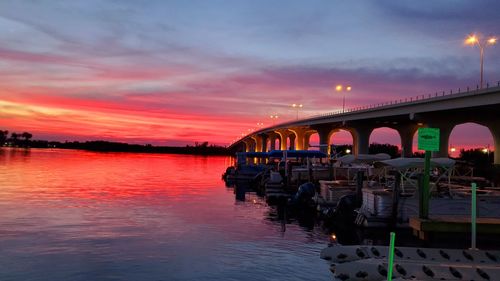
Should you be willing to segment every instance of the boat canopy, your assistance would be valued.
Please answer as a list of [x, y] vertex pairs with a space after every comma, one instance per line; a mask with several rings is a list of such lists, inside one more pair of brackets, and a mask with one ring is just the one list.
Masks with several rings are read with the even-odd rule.
[[[376, 168], [389, 166], [401, 170], [412, 168], [424, 168], [424, 164], [425, 162], [424, 158], [397, 158], [393, 159], [385, 160], [375, 162], [374, 165]], [[431, 158], [431, 167], [436, 167], [449, 168], [455, 165], [455, 160], [448, 158]]]
[[284, 150], [286, 151], [280, 150], [274, 150], [268, 153], [270, 158], [283, 158], [284, 152], [286, 152], [287, 158], [326, 158], [327, 156], [328, 155], [320, 151], [312, 150]]
[[389, 154], [383, 153], [381, 153], [377, 154], [358, 154], [357, 156], [351, 155], [345, 155], [336, 159], [339, 161], [345, 164], [358, 163], [372, 163], [376, 161], [379, 161], [388, 160], [391, 158]]
[[237, 158], [266, 158], [269, 156], [267, 152], [237, 152], [236, 154]]

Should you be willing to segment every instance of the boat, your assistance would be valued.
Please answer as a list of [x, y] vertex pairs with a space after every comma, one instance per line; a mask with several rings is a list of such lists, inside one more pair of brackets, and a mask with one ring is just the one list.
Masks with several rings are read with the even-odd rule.
[[266, 164], [268, 156], [268, 153], [264, 152], [236, 152], [236, 164], [227, 168], [225, 172], [222, 176], [222, 179], [226, 181], [226, 184], [231, 185], [237, 183], [242, 183], [251, 184], [256, 180], [258, 175], [271, 168]]
[[[366, 227], [384, 227], [390, 225], [401, 227], [408, 227], [410, 217], [417, 217], [419, 213], [419, 201], [417, 175], [422, 173], [424, 166], [424, 159], [418, 158], [399, 158], [375, 162], [374, 167], [385, 169], [385, 174], [393, 173], [385, 176], [386, 182], [374, 188], [362, 188], [362, 206], [358, 209], [355, 224]], [[470, 215], [471, 207], [470, 189], [450, 189], [451, 173], [455, 160], [447, 158], [432, 158], [431, 163], [433, 181], [430, 186], [431, 196], [429, 202], [429, 212], [431, 216], [454, 215], [463, 216]], [[478, 191], [477, 217], [486, 217], [499, 218], [500, 194], [499, 189], [484, 189]], [[445, 189], [439, 189], [441, 181], [447, 181]], [[399, 187], [395, 186], [398, 179]], [[393, 195], [396, 188], [397, 196]]]
[[[360, 154], [356, 156], [352, 155], [346, 155], [336, 159], [333, 165], [333, 180], [319, 180], [320, 187], [320, 191], [318, 200], [318, 204], [323, 205], [335, 206], [342, 197], [346, 195], [352, 195], [356, 193], [357, 173], [361, 171], [370, 179], [381, 173], [381, 169], [378, 169], [373, 166], [373, 162], [390, 159], [390, 155], [383, 153], [371, 155], [369, 154]], [[365, 188], [374, 183], [372, 180], [365, 183]]]

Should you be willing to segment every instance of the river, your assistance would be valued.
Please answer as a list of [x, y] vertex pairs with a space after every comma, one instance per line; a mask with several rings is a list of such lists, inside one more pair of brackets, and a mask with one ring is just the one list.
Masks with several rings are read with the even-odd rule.
[[277, 217], [275, 209], [267, 205], [263, 199], [248, 193], [245, 201], [237, 201], [231, 188], [226, 188], [220, 176], [229, 164], [228, 157], [212, 157], [158, 154], [102, 153], [73, 150], [32, 149], [28, 150], [2, 148], [0, 154], [0, 280], [51, 280], [86, 280], [278, 280], [331, 280], [328, 263], [319, 257], [319, 251], [328, 244], [328, 235], [318, 227], [304, 227], [293, 221], [285, 225]]

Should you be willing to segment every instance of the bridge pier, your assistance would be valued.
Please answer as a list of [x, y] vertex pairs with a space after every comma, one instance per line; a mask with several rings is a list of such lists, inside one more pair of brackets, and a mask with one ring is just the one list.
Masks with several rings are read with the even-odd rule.
[[260, 139], [260, 152], [267, 152], [267, 142], [268, 136], [265, 134], [260, 134], [256, 136], [258, 137], [256, 138]]
[[290, 130], [295, 136], [295, 140], [294, 142], [295, 146], [295, 150], [304, 150], [305, 141], [305, 137], [307, 130], [308, 129], [303, 127], [300, 127], [296, 128], [290, 128]]
[[360, 154], [368, 154], [369, 150], [369, 138], [374, 128], [370, 127], [353, 127], [352, 129], [354, 133], [354, 139], [353, 154], [356, 156]]
[[279, 135], [274, 132], [270, 132], [269, 134], [268, 132], [268, 136], [270, 141], [270, 151], [275, 150], [276, 150], [276, 139], [278, 139]]
[[494, 143], [494, 165], [499, 165], [500, 167], [500, 120], [492, 122], [489, 122], [485, 124], [486, 126], [490, 131], [493, 137]]
[[324, 153], [328, 155], [330, 154], [330, 138], [333, 132], [333, 130], [330, 125], [326, 127], [314, 127], [314, 128], [317, 132], [319, 136], [319, 150]]
[[276, 130], [275, 133], [277, 133], [279, 135], [280, 139], [280, 149], [282, 150], [286, 150], [288, 149], [287, 144], [288, 136], [292, 133], [286, 129], [283, 130]]
[[413, 155], [413, 138], [418, 128], [418, 126], [412, 124], [408, 124], [404, 126], [403, 125], [396, 128], [395, 128], [398, 132], [400, 136], [401, 140], [401, 156], [404, 157], [412, 157]]
[[257, 135], [253, 135], [252, 137], [251, 135], [251, 138], [253, 141], [255, 145], [254, 147], [254, 151], [257, 152], [261, 152], [261, 145], [262, 147], [261, 142], [262, 142], [261, 138]]
[[243, 141], [245, 144], [245, 152], [252, 152], [253, 146], [252, 147], [253, 141], [251, 139], [248, 139]]
[[290, 150], [295, 150], [295, 140], [296, 138], [294, 133], [290, 132], [289, 136], [288, 136], [290, 140], [289, 149]]

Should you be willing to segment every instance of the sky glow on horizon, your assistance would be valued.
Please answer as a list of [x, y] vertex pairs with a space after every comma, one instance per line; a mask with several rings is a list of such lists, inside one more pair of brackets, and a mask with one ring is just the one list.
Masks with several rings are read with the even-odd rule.
[[[467, 34], [500, 35], [499, 2], [493, 1], [408, 1], [201, 1], [0, 1], [0, 129], [18, 132], [27, 131], [33, 133], [35, 139], [64, 140], [104, 140], [162, 145], [183, 145], [206, 141], [225, 146], [250, 129], [257, 129], [257, 123], [273, 124], [268, 115], [278, 113], [280, 122], [294, 120], [297, 114], [290, 104], [300, 103], [299, 118], [342, 109], [342, 96], [334, 91], [337, 84], [352, 85], [353, 89], [346, 98], [346, 107], [354, 107], [431, 93], [475, 87], [479, 79], [479, 49], [463, 44]], [[493, 142], [487, 128], [467, 124], [453, 132], [451, 142], [459, 147], [482, 146]], [[496, 84], [500, 79], [500, 45], [485, 50], [485, 80]], [[390, 131], [380, 129], [371, 141], [399, 144]], [[336, 143], [344, 141], [343, 135]]]

